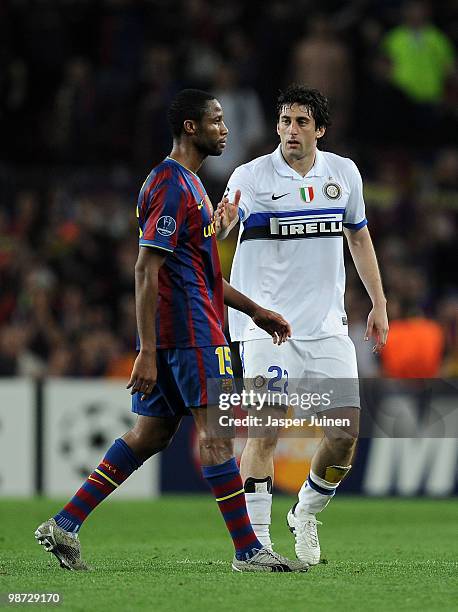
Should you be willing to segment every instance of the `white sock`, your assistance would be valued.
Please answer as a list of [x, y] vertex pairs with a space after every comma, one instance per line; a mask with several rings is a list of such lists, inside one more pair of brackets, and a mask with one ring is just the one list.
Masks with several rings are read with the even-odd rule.
[[[299, 501], [293, 513], [297, 516], [308, 514], [315, 514], [323, 510], [327, 505], [334, 495], [337, 488], [340, 483], [331, 483], [319, 477], [311, 470], [307, 479], [303, 484], [298, 495]], [[316, 489], [320, 489], [326, 492], [321, 492]]]
[[272, 494], [265, 492], [257, 492], [255, 493], [245, 493], [246, 504], [249, 517], [256, 536], [263, 546], [268, 548], [272, 548], [270, 536], [271, 513], [272, 501]]

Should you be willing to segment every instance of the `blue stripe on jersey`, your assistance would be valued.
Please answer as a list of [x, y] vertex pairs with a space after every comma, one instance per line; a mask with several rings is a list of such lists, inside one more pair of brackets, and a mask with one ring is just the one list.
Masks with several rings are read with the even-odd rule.
[[358, 230], [362, 228], [368, 224], [366, 217], [364, 220], [356, 224], [346, 223], [344, 222], [343, 224], [345, 228], [350, 229], [354, 231]]
[[244, 228], [247, 229], [254, 227], [269, 226], [271, 218], [298, 217], [304, 217], [309, 215], [313, 215], [342, 214], [345, 212], [345, 208], [330, 208], [328, 209], [319, 209], [295, 211], [278, 211], [254, 213], [249, 216], [244, 223]]
[[[186, 183], [194, 198], [198, 203], [202, 200], [201, 195], [193, 183], [190, 179], [189, 175], [182, 173], [182, 175]], [[205, 195], [206, 195], [206, 191], [199, 177], [196, 175], [195, 177], [198, 181]]]
[[[196, 295], [189, 295], [186, 286], [183, 286], [183, 292], [184, 292], [192, 314], [192, 321], [195, 323], [194, 328], [194, 339], [198, 346], [206, 339], [210, 342], [211, 334], [211, 329], [209, 317], [206, 314], [201, 302], [203, 298], [200, 294]], [[182, 262], [187, 264], [187, 266], [180, 265], [180, 271], [183, 279], [188, 277], [190, 281], [190, 286], [197, 287], [198, 283], [197, 277], [190, 252], [183, 249], [183, 251], [180, 250], [180, 258]], [[213, 290], [207, 285], [208, 275], [208, 270], [205, 279], [205, 284], [210, 301], [213, 299]]]

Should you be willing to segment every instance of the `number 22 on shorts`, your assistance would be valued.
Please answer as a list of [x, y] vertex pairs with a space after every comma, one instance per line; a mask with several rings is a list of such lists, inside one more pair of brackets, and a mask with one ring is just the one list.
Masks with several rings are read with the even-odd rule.
[[215, 353], [218, 358], [219, 368], [219, 372], [222, 376], [226, 374], [233, 375], [231, 360], [231, 354], [229, 346], [219, 346], [215, 349]]

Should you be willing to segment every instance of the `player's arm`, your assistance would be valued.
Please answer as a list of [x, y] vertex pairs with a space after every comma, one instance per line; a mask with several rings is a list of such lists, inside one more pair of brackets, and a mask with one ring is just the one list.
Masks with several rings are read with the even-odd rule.
[[131, 394], [138, 392], [143, 393], [142, 400], [152, 391], [156, 383], [157, 374], [156, 361], [156, 314], [158, 294], [158, 276], [159, 270], [165, 259], [161, 252], [152, 247], [140, 247], [137, 261], [135, 267], [135, 293], [137, 326], [140, 342], [140, 351], [135, 361], [130, 379], [127, 388], [131, 388]]
[[291, 329], [290, 325], [280, 314], [263, 308], [246, 296], [238, 291], [223, 279], [224, 289], [224, 300], [225, 304], [250, 316], [256, 325], [271, 335], [273, 339], [273, 344], [280, 344], [287, 340], [291, 335]]
[[373, 350], [377, 353], [386, 343], [389, 328], [386, 307], [386, 299], [384, 293], [379, 269], [375, 252], [368, 228], [366, 226], [356, 231], [345, 229], [344, 230], [348, 243], [350, 252], [359, 276], [361, 279], [372, 302], [373, 306], [368, 316], [365, 340], [369, 340], [372, 335], [376, 338], [376, 344]]

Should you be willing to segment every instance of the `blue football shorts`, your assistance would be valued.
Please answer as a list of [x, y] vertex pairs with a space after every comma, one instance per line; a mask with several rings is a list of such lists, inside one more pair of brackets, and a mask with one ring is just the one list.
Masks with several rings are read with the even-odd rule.
[[157, 349], [157, 382], [152, 392], [142, 401], [142, 393], [137, 393], [132, 396], [132, 411], [137, 414], [146, 416], [169, 417], [191, 415], [189, 408], [204, 406], [214, 402], [217, 397], [215, 393], [216, 386], [221, 392], [231, 392], [233, 387], [233, 375], [230, 350], [229, 346], [210, 346], [202, 347], [163, 349]]

